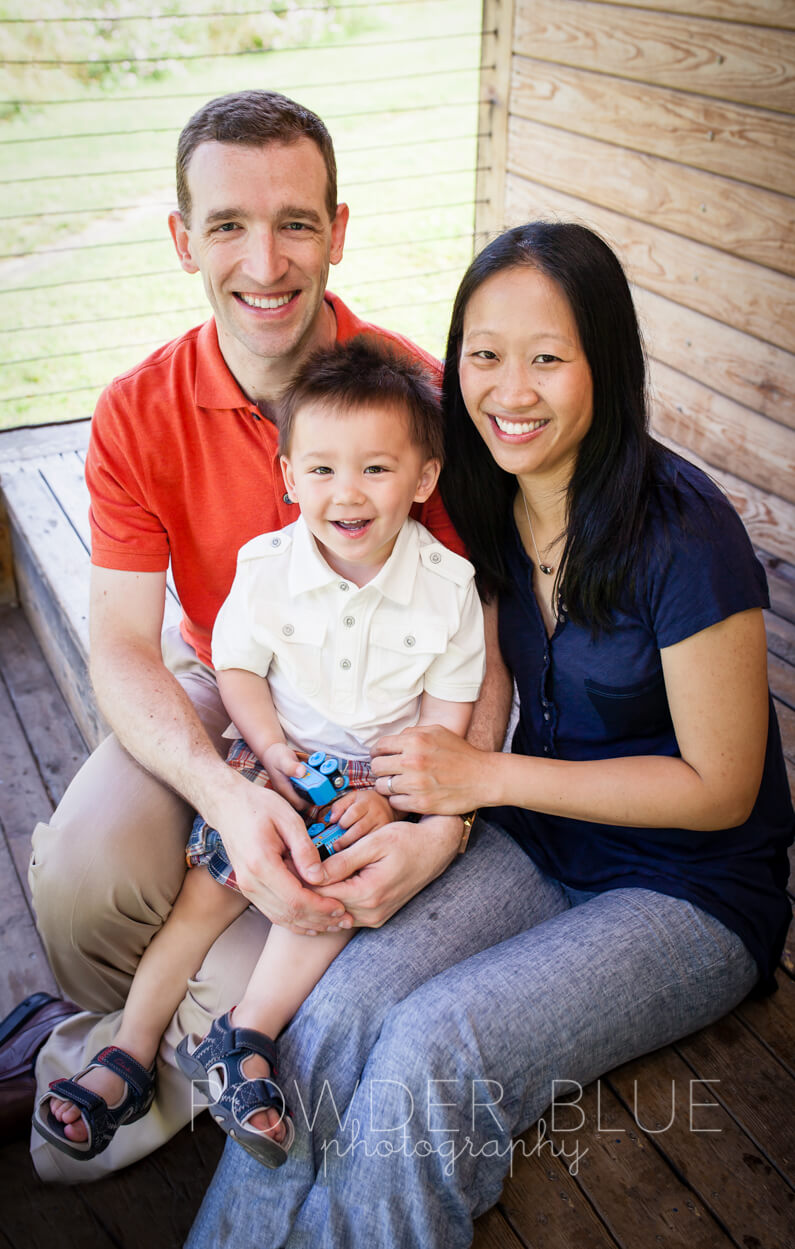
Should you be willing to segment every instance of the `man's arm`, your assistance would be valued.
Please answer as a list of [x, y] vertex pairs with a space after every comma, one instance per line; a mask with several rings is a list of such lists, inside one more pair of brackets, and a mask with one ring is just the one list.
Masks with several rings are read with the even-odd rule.
[[92, 567], [90, 617], [91, 675], [100, 708], [125, 749], [148, 770], [179, 793], [220, 832], [243, 893], [273, 921], [303, 931], [335, 927], [344, 914], [334, 898], [322, 898], [302, 886], [285, 862], [291, 855], [304, 878], [321, 884], [326, 876], [299, 816], [276, 793], [254, 786], [228, 768], [213, 747], [187, 695], [163, 663], [160, 642], [165, 600], [165, 573], [138, 573]]
[[500, 652], [497, 627], [498, 617], [497, 599], [489, 603], [483, 603], [483, 615], [486, 650], [486, 670], [478, 699], [474, 707], [466, 738], [469, 743], [478, 749], [491, 752], [501, 750], [508, 724], [513, 694], [513, 681]]

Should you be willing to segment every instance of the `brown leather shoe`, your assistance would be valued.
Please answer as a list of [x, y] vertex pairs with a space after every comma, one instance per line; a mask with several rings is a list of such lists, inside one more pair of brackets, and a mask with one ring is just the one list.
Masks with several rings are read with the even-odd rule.
[[5, 1143], [25, 1135], [29, 1128], [34, 1106], [35, 1092], [34, 1065], [39, 1050], [60, 1021], [78, 1012], [80, 1008], [73, 1003], [46, 993], [36, 993], [25, 999], [0, 1023], [0, 1142]]

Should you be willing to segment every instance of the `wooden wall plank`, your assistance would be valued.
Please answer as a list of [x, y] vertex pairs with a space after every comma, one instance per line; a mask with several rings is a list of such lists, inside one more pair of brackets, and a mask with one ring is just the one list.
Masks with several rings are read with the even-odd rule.
[[741, 404], [795, 429], [795, 355], [773, 347], [719, 322], [636, 285], [633, 295], [649, 353], [679, 371], [698, 378], [705, 384]]
[[795, 30], [795, 8], [790, 0], [594, 0], [598, 3], [607, 3], [621, 7], [631, 7], [656, 10], [705, 18], [713, 18]]
[[[754, 545], [784, 560], [790, 560], [795, 549], [795, 506], [771, 495], [768, 491], [754, 486], [732, 473], [723, 471], [708, 463], [694, 451], [665, 436], [654, 426], [654, 434], [662, 442], [710, 475], [725, 491], [740, 515]], [[788, 655], [788, 632], [775, 616], [769, 623], [768, 630], [774, 629], [778, 642], [770, 647], [778, 654]], [[793, 630], [791, 662], [795, 662], [795, 630]]]
[[475, 251], [480, 250], [491, 234], [500, 231], [504, 217], [504, 175], [506, 162], [511, 63], [514, 25], [514, 0], [483, 0], [478, 125], [478, 151], [476, 187]]
[[585, 0], [535, 0], [520, 6], [517, 12], [515, 51], [528, 56], [587, 69], [597, 68], [605, 73], [784, 112], [795, 112], [795, 33], [697, 18], [647, 12]]
[[730, 400], [659, 361], [651, 360], [650, 366], [653, 400], [653, 419], [655, 428], [668, 437], [692, 449], [709, 463], [729, 472], [740, 469], [745, 480], [790, 502], [795, 502], [795, 434], [784, 427]]
[[510, 119], [510, 168], [516, 173], [563, 192], [580, 196], [597, 204], [771, 268], [795, 275], [795, 226], [790, 198], [723, 177], [686, 167], [676, 161], [649, 155], [521, 118]]
[[632, 281], [792, 353], [795, 349], [795, 318], [791, 315], [795, 300], [795, 279], [740, 259], [556, 190], [509, 172], [506, 181], [506, 224], [511, 225], [545, 215], [566, 220], [578, 220], [598, 231], [617, 249]]
[[795, 184], [795, 156], [791, 118], [767, 111], [728, 103], [644, 83], [638, 83], [586, 69], [577, 69], [518, 56], [514, 57], [510, 113], [644, 152], [674, 158], [686, 165], [737, 179], [786, 194]]

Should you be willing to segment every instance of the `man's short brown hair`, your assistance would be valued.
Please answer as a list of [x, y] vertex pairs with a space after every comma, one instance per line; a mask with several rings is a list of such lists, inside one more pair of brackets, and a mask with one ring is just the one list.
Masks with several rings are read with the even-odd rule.
[[302, 365], [277, 409], [280, 454], [288, 455], [296, 415], [308, 404], [318, 402], [345, 413], [369, 407], [380, 409], [391, 407], [404, 411], [410, 440], [430, 458], [442, 463], [444, 445], [443, 420], [438, 389], [425, 367], [385, 342], [367, 335], [359, 335], [348, 342], [312, 353]]
[[203, 105], [187, 122], [179, 137], [176, 164], [176, 183], [178, 206], [185, 225], [190, 226], [191, 200], [187, 177], [188, 164], [197, 147], [204, 142], [212, 141], [257, 147], [272, 143], [292, 144], [306, 138], [315, 143], [323, 158], [327, 173], [326, 206], [332, 221], [337, 211], [337, 171], [332, 139], [324, 124], [316, 114], [279, 93], [263, 90], [248, 90], [219, 97]]

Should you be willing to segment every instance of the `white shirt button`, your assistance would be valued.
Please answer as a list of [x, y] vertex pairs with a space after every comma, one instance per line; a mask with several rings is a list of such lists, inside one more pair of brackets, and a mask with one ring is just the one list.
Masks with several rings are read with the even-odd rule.
[[282, 541], [280, 537], [274, 536], [271, 540], [272, 547], [277, 548], [280, 546]]
[[348, 659], [342, 659], [340, 662], [340, 668], [347, 671], [351, 668], [351, 661]]
[[350, 628], [354, 626], [356, 622], [355, 617], [349, 615], [344, 617], [343, 622], [346, 628]]
[[431, 563], [435, 564], [439, 564], [442, 559], [441, 553], [437, 551], [433, 551], [429, 557]]
[[404, 645], [409, 648], [413, 647], [416, 643], [416, 639], [413, 635], [409, 634], [404, 639]]
[[350, 587], [348, 583], [344, 581], [339, 583], [339, 589], [342, 591], [348, 591]]
[[293, 625], [288, 623], [288, 624], [283, 625], [282, 630], [283, 636], [290, 637], [294, 634], [295, 630]]

